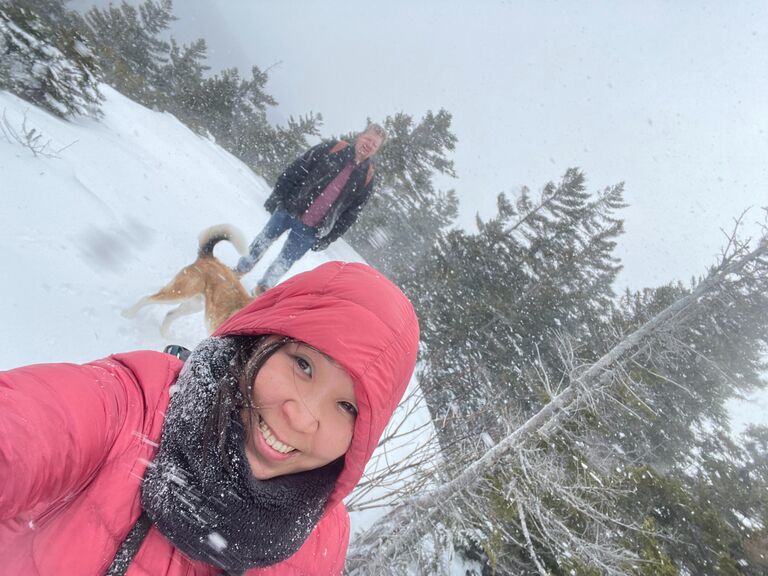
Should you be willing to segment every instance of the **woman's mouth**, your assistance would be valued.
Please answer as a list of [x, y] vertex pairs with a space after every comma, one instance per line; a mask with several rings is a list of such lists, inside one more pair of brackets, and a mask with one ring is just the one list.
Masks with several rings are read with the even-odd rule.
[[264, 440], [268, 446], [277, 452], [286, 455], [296, 450], [295, 448], [284, 443], [277, 439], [272, 431], [260, 415], [259, 416], [259, 428], [262, 434]]

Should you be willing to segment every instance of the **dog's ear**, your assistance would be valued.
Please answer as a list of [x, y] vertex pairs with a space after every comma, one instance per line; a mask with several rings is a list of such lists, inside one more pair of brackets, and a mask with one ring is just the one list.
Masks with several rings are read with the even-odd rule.
[[168, 345], [162, 350], [166, 353], [176, 357], [185, 362], [190, 355], [191, 351], [183, 346], [177, 345]]

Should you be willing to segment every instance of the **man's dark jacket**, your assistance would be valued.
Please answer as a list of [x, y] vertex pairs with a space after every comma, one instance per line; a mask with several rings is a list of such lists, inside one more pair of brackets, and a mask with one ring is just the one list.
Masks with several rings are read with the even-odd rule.
[[[332, 141], [315, 146], [291, 164], [279, 177], [272, 193], [264, 204], [265, 208], [271, 213], [281, 207], [293, 216], [299, 218], [347, 164], [354, 163], [355, 148], [346, 141]], [[343, 235], [356, 220], [362, 208], [372, 193], [374, 169], [369, 160], [365, 160], [353, 169], [348, 180], [335, 201], [317, 227], [317, 241], [312, 249], [321, 250]]]

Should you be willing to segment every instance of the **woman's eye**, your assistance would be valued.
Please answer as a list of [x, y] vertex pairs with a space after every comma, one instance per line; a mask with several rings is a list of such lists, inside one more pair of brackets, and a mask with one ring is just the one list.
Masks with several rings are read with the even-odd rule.
[[349, 402], [343, 401], [339, 403], [339, 404], [342, 409], [343, 410], [348, 413], [355, 417], [358, 415], [358, 411], [356, 407], [351, 403]]
[[309, 376], [313, 375], [312, 374], [312, 369], [310, 363], [305, 359], [301, 357], [297, 356], [295, 360], [297, 367], [303, 372]]

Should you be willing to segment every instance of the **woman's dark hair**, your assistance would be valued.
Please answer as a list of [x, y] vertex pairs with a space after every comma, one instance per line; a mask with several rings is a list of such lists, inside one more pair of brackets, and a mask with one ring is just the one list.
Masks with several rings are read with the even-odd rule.
[[[234, 346], [234, 352], [230, 360], [228, 372], [219, 380], [216, 399], [208, 417], [204, 441], [203, 458], [207, 457], [210, 447], [215, 446], [215, 453], [219, 456], [225, 472], [229, 472], [230, 462], [226, 449], [229, 428], [235, 416], [235, 424], [242, 424], [248, 434], [254, 426], [253, 416], [252, 389], [256, 376], [261, 368], [272, 355], [285, 345], [296, 341], [288, 337], [279, 337], [271, 340], [267, 334], [263, 336], [230, 336]], [[248, 409], [248, 421], [243, 421], [237, 416], [244, 407]]]

